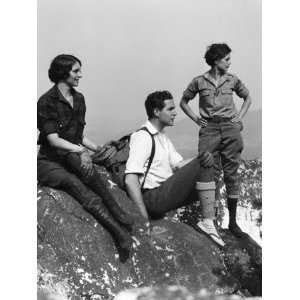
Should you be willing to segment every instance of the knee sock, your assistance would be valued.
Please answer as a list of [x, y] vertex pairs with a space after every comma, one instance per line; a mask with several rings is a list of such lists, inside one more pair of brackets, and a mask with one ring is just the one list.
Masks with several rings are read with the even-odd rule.
[[215, 182], [213, 181], [211, 182], [197, 182], [196, 184], [196, 188], [199, 200], [201, 205], [203, 219], [204, 218], [213, 220], [215, 217]]
[[228, 202], [229, 218], [229, 229], [236, 237], [240, 238], [244, 236], [244, 233], [238, 225], [236, 221], [236, 212], [237, 208], [238, 198], [228, 198]]
[[229, 212], [229, 224], [236, 224], [236, 212], [237, 208], [238, 198], [232, 198], [228, 197], [227, 202], [227, 204]]

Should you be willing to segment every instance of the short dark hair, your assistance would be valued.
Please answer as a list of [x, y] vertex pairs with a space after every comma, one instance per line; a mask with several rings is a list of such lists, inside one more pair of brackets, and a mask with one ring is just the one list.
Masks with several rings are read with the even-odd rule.
[[159, 108], [157, 109], [162, 110], [163, 109], [165, 105], [164, 101], [173, 99], [173, 98], [172, 94], [168, 91], [155, 91], [147, 96], [147, 98], [145, 102], [145, 106], [147, 114], [149, 119], [154, 117], [154, 109]]
[[231, 52], [231, 49], [227, 44], [223, 43], [216, 43], [207, 47], [207, 49], [204, 57], [207, 64], [212, 67], [215, 63], [215, 61], [223, 58]]
[[80, 65], [82, 65], [80, 60], [76, 57], [72, 55], [62, 54], [57, 56], [52, 60], [48, 72], [48, 76], [50, 80], [56, 84], [57, 83], [62, 80], [64, 80], [68, 78], [69, 77], [69, 73], [74, 65], [77, 61]]

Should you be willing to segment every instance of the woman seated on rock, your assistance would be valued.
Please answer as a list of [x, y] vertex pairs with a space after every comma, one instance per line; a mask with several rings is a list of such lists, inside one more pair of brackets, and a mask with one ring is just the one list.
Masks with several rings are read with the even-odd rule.
[[84, 135], [85, 117], [86, 108], [84, 96], [74, 89], [78, 84], [82, 76], [81, 69], [81, 61], [74, 56], [62, 54], [55, 57], [50, 66], [48, 73], [49, 78], [55, 85], [39, 98], [37, 106], [37, 125], [40, 132], [39, 139], [40, 148], [37, 163], [37, 176], [40, 184], [64, 190], [73, 197], [111, 233], [121, 254], [120, 259], [126, 260], [130, 251], [132, 240], [127, 230], [131, 229], [132, 222], [115, 200], [94, 166], [89, 151], [95, 152], [100, 151], [101, 147], [97, 146]]

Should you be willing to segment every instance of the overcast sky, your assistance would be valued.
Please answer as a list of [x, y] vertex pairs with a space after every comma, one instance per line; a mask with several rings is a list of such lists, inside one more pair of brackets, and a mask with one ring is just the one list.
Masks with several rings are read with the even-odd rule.
[[[87, 105], [87, 130], [91, 132], [95, 130], [105, 138], [120, 132], [120, 126], [126, 131], [133, 129], [145, 119], [143, 103], [146, 97], [152, 91], [164, 89], [171, 91], [177, 105], [184, 90], [192, 78], [208, 70], [203, 58], [206, 46], [214, 42], [227, 42], [232, 49], [232, 59], [231, 72], [237, 74], [250, 90], [253, 100], [252, 109], [261, 109], [261, 2], [257, 0], [181, 0], [45, 0], [38, 0], [38, 92], [39, 96], [52, 86], [46, 75], [50, 62], [57, 54], [68, 53], [78, 56], [82, 61], [83, 77], [78, 88], [85, 96]], [[178, 107], [179, 119], [184, 116]], [[192, 105], [196, 109], [197, 99]], [[239, 105], [242, 101], [235, 101]]]

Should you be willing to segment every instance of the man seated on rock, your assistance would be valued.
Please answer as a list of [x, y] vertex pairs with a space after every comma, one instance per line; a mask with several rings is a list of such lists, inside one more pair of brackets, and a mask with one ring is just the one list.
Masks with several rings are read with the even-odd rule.
[[[173, 126], [176, 115], [175, 105], [171, 93], [167, 91], [157, 91], [148, 95], [145, 104], [148, 120], [144, 125], [153, 136], [155, 144], [155, 154], [151, 165], [144, 181], [145, 172], [147, 168], [152, 147], [152, 139], [150, 134], [144, 130], [139, 130], [131, 135], [129, 157], [127, 161], [125, 173], [125, 183], [129, 196], [136, 204], [145, 220], [146, 226], [150, 232], [150, 218], [155, 219], [163, 217], [167, 212], [186, 205], [194, 201], [200, 201], [203, 219], [196, 224], [194, 228], [206, 234], [220, 246], [224, 246], [224, 242], [219, 235], [214, 225], [213, 220], [215, 216], [214, 210], [215, 194], [215, 188], [213, 164], [214, 162], [212, 154], [207, 151], [199, 154], [196, 158], [183, 161], [182, 157], [175, 149], [172, 143], [165, 133], [164, 128], [168, 126]], [[141, 189], [141, 182], [144, 182], [143, 188]]]
[[103, 148], [96, 145], [84, 135], [86, 105], [82, 94], [75, 90], [82, 76], [81, 69], [81, 61], [74, 56], [62, 54], [54, 58], [48, 71], [49, 79], [54, 83], [53, 87], [40, 97], [37, 106], [37, 125], [40, 132], [39, 141], [40, 147], [37, 164], [37, 177], [40, 184], [63, 190], [70, 194], [110, 232], [114, 238], [119, 251], [121, 260], [127, 260], [132, 244], [132, 240], [128, 232], [133, 222], [129, 216], [123, 211], [114, 198], [111, 192], [93, 165], [89, 150], [93, 152], [101, 151]]

